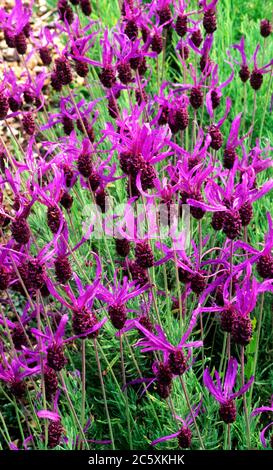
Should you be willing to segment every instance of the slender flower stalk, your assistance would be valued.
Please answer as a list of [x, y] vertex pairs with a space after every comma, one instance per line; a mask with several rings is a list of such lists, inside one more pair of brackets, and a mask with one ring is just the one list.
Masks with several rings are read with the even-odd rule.
[[[247, 441], [247, 448], [250, 449], [251, 447], [250, 431], [249, 416], [248, 408], [247, 403], [247, 398], [245, 394], [243, 397], [244, 410], [245, 414], [246, 427]], [[244, 386], [245, 368], [245, 360], [244, 358], [245, 354], [245, 350], [243, 345], [241, 348], [241, 376], [242, 386]]]
[[[273, 59], [267, 58], [273, 23], [265, 17], [257, 25], [262, 41], [255, 42], [251, 33], [223, 51], [218, 0], [200, 0], [192, 11], [188, 0], [122, 0], [111, 4], [111, 18], [106, 18], [108, 10], [89, 0], [58, 0], [54, 10], [44, 12], [41, 24], [34, 0], [16, 0], [11, 7], [9, 2], [0, 8], [0, 34], [10, 52], [3, 59], [3, 76], [0, 81], [0, 119], [3, 130], [0, 145], [0, 379], [3, 391], [2, 446], [14, 451], [44, 449], [88, 449], [91, 445], [111, 445], [114, 451], [123, 441], [130, 448], [145, 446], [149, 437], [153, 446], [175, 438], [181, 449], [195, 447], [211, 449], [207, 425], [214, 427], [218, 448], [232, 449], [237, 418], [242, 428], [235, 447], [251, 449], [249, 413], [253, 418], [251, 432], [259, 428], [258, 414], [272, 411], [272, 404], [253, 409], [253, 403], [258, 401], [261, 371], [266, 392], [269, 369], [264, 350], [268, 345], [268, 309], [273, 290], [273, 220], [265, 210], [273, 190], [271, 146], [268, 140], [272, 74]], [[272, 436], [267, 435], [273, 423], [267, 422], [260, 433], [261, 447], [272, 447]], [[219, 402], [219, 417], [213, 413], [214, 406], [206, 390]], [[98, 380], [89, 383], [95, 360]], [[11, 430], [10, 410], [15, 414], [15, 428]], [[238, 20], [232, 26], [237, 38]], [[252, 88], [253, 106], [248, 117]], [[231, 356], [239, 352], [239, 363]], [[265, 242], [260, 244], [259, 233], [263, 234]], [[254, 373], [248, 382], [244, 374]], [[180, 406], [183, 417], [175, 415]], [[109, 438], [96, 440], [107, 432]], [[238, 377], [241, 389], [234, 388]], [[255, 341], [254, 359], [250, 360]], [[266, 361], [261, 370], [260, 358]], [[119, 353], [114, 350], [119, 340]]]
[[[199, 243], [198, 260], [199, 264], [201, 263], [202, 255], [202, 248], [203, 244], [202, 235], [202, 221], [200, 220], [198, 220], [198, 235]], [[200, 322], [201, 340], [204, 345], [204, 333], [203, 318], [201, 313], [200, 318]], [[201, 351], [202, 357], [202, 362], [203, 372], [205, 367], [204, 347], [203, 347]]]
[[126, 376], [124, 360], [123, 345], [123, 338], [121, 334], [119, 339], [120, 343], [120, 356], [122, 375], [123, 387], [124, 391], [125, 401], [125, 410], [127, 423], [128, 435], [129, 444], [129, 448], [131, 451], [133, 447], [132, 438], [132, 434], [130, 418], [129, 407], [128, 396], [127, 389]]
[[182, 377], [180, 377], [180, 380], [181, 384], [185, 397], [190, 413], [192, 419], [194, 423], [198, 436], [201, 448], [203, 450], [205, 449], [204, 445], [199, 428], [197, 424], [194, 412], [191, 406], [188, 394], [187, 389]]
[[[253, 375], [255, 376], [257, 368], [259, 353], [259, 347], [260, 343], [262, 326], [263, 322], [264, 308], [265, 293], [263, 292], [262, 291], [260, 302], [260, 306], [257, 327], [257, 335], [255, 352], [254, 356], [253, 371]], [[249, 403], [253, 402], [252, 401], [253, 389], [253, 384], [251, 385], [249, 396]]]
[[[46, 408], [46, 398], [45, 381], [44, 362], [42, 350], [42, 345], [41, 340], [39, 340], [40, 358], [41, 378], [41, 388], [43, 403], [44, 408]], [[41, 319], [40, 310], [38, 306], [37, 313], [37, 322], [38, 330], [41, 334]], [[45, 446], [47, 449], [48, 441], [48, 423], [45, 423]], [[36, 296], [37, 301], [39, 307], [39, 292], [37, 290]]]
[[97, 365], [98, 369], [101, 386], [103, 396], [105, 411], [108, 423], [111, 440], [112, 449], [115, 450], [115, 445], [112, 427], [111, 420], [110, 416], [107, 402], [107, 398], [105, 389], [103, 376], [102, 373], [101, 364], [98, 351], [96, 338], [94, 338], [93, 341], [96, 358]]
[[204, 384], [220, 405], [219, 412], [220, 417], [225, 424], [227, 424], [227, 441], [228, 449], [231, 449], [231, 434], [230, 425], [236, 421], [236, 408], [235, 399], [240, 396], [245, 394], [250, 387], [254, 380], [254, 376], [236, 392], [233, 392], [237, 376], [238, 366], [236, 359], [231, 358], [228, 363], [227, 372], [226, 370], [225, 378], [221, 381], [219, 374], [216, 370], [214, 374], [216, 378], [217, 384], [214, 384], [208, 369], [205, 370], [204, 375]]
[[69, 394], [65, 381], [65, 379], [62, 372], [60, 372], [60, 377], [63, 389], [66, 396], [68, 402], [69, 408], [72, 414], [76, 424], [78, 428], [82, 439], [85, 445], [86, 449], [89, 449], [89, 446], [85, 436], [85, 434], [77, 415], [70, 397]]
[[[81, 424], [82, 428], [84, 428], [85, 418], [85, 412], [86, 392], [86, 341], [84, 338], [81, 343], [82, 353], [82, 376], [81, 374], [82, 380], [82, 393], [81, 418]], [[79, 440], [79, 448], [81, 448], [81, 444]]]
[[251, 125], [252, 131], [252, 135], [251, 133], [250, 139], [252, 138], [255, 127], [255, 122], [257, 107], [257, 93], [258, 92], [254, 91], [253, 103], [252, 120]]

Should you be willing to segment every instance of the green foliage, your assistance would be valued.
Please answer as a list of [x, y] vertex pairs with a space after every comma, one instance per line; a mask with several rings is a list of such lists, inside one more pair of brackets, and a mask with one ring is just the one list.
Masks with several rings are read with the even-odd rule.
[[[226, 52], [230, 45], [240, 40], [241, 34], [245, 35], [248, 56], [253, 53], [257, 43], [261, 41], [259, 33], [259, 19], [271, 16], [271, 2], [257, 1], [221, 0], [218, 9], [218, 28], [215, 34], [215, 43], [212, 57], [218, 61], [221, 81], [225, 80], [230, 73]], [[160, 436], [173, 433], [177, 430], [177, 424], [173, 418], [168, 403], [159, 399], [157, 395], [149, 391], [140, 398], [143, 385], [128, 387], [128, 396], [134, 449], [149, 449], [149, 443]], [[128, 432], [126, 422], [124, 393], [120, 392], [122, 381], [118, 339], [112, 325], [108, 321], [98, 341], [107, 399], [115, 441], [116, 449], [128, 449]], [[216, 402], [202, 386], [202, 364], [199, 356], [195, 365], [195, 373], [188, 371], [185, 378], [191, 403], [197, 403], [203, 393], [203, 402], [206, 412], [198, 417], [198, 423], [207, 449], [221, 450], [223, 441], [223, 422], [215, 420], [218, 410]], [[259, 345], [255, 327], [252, 343], [247, 347], [246, 380], [252, 375], [255, 350], [259, 346], [260, 351], [254, 396], [256, 403], [265, 403], [272, 392], [273, 373], [270, 367], [264, 367], [268, 362], [268, 355], [272, 355], [272, 339], [266, 333], [272, 326], [272, 306], [270, 300], [265, 302], [264, 321]], [[99, 440], [110, 438], [99, 380], [93, 342], [87, 343], [87, 415], [91, 421], [87, 438]], [[114, 270], [110, 258], [116, 259], [113, 242], [108, 240], [88, 241], [75, 252], [72, 265], [84, 282], [92, 282], [95, 268], [88, 263], [92, 258], [90, 251], [98, 249], [108, 281], [113, 278]], [[65, 382], [77, 415], [81, 414], [81, 380], [74, 370], [80, 370], [79, 344], [75, 342], [69, 348], [69, 356], [72, 362], [65, 375]], [[82, 235], [82, 208], [92, 202], [90, 197], [77, 183], [74, 202], [68, 224], [72, 219], [70, 246], [74, 246]], [[265, 215], [272, 205], [272, 193], [255, 204], [255, 218], [252, 223], [249, 234], [252, 245], [256, 246], [263, 241], [263, 236], [267, 228]], [[18, 418], [15, 413], [12, 399], [7, 403], [6, 395], [0, 390], [0, 407], [11, 436], [1, 429], [0, 446], [6, 447], [5, 441], [21, 439], [18, 430]], [[183, 82], [183, 75], [175, 51], [177, 37], [174, 33], [167, 43], [168, 51], [165, 64], [159, 63], [159, 70], [166, 80]], [[118, 1], [94, 0], [92, 18], [100, 21], [100, 27], [112, 27], [118, 19]], [[134, 348], [129, 349], [125, 341], [124, 351], [127, 382], [138, 377], [137, 363], [145, 377], [150, 374], [150, 363]], [[162, 320], [169, 334], [169, 339], [175, 343], [181, 335], [178, 321], [170, 310], [170, 300], [159, 296], [157, 300]], [[41, 204], [30, 218], [30, 225], [40, 248], [51, 240], [51, 234], [46, 225], [46, 214]], [[66, 397], [62, 394], [60, 405], [62, 420], [69, 441], [57, 449], [71, 449], [78, 433], [73, 415], [67, 404]], [[235, 79], [223, 93], [232, 97], [232, 109], [229, 122], [242, 110], [244, 99], [244, 88], [238, 76], [238, 68], [235, 67]], [[239, 400], [237, 423], [232, 428], [232, 441], [235, 449], [245, 449], [245, 424], [242, 404]], [[84, 97], [94, 99], [103, 97], [96, 70], [92, 67], [88, 79], [89, 87], [81, 86], [80, 91]], [[268, 73], [264, 80], [264, 85], [258, 93], [258, 107], [254, 136], [258, 137], [267, 96], [270, 77]], [[178, 379], [173, 390], [173, 405], [178, 415], [185, 417], [188, 413], [187, 405]], [[98, 103], [99, 118], [95, 128], [95, 133], [110, 119], [104, 99]], [[251, 448], [260, 449], [258, 417], [251, 421]], [[246, 130], [252, 124], [253, 91], [247, 83], [247, 109]], [[117, 203], [123, 201], [125, 196], [124, 183], [118, 182], [109, 189]], [[273, 120], [272, 113], [267, 113], [263, 130], [263, 145], [272, 135]], [[215, 335], [215, 351], [211, 351], [211, 357], [206, 356], [206, 365], [210, 365], [212, 355], [220, 356], [220, 331], [216, 326]], [[38, 421], [32, 430], [37, 448], [43, 448]], [[266, 64], [272, 56], [273, 46], [272, 40], [265, 48], [264, 60]], [[177, 449], [177, 442], [173, 440], [158, 445], [158, 449]], [[152, 74], [148, 91], [157, 91], [157, 74]], [[100, 59], [99, 48], [97, 44], [89, 55], [96, 60]], [[120, 102], [122, 107], [129, 107], [128, 94], [123, 94]], [[129, 333], [127, 343], [134, 344], [138, 338], [137, 333]], [[200, 445], [194, 430], [192, 449], [198, 449]], [[163, 289], [163, 271], [160, 267], [156, 272]], [[211, 234], [208, 222], [203, 227], [204, 235]], [[56, 0], [48, 0], [48, 5], [52, 10], [56, 5]], [[90, 444], [90, 448], [105, 449], [105, 445]], [[138, 305], [133, 299], [129, 306], [133, 311]], [[269, 172], [259, 179], [260, 184], [269, 177]], [[54, 128], [55, 136], [61, 136], [61, 129]], [[16, 155], [21, 159], [20, 151], [14, 143]], [[222, 115], [223, 103], [216, 115]], [[79, 15], [83, 25], [85, 20], [84, 15]], [[193, 303], [187, 306], [189, 311], [193, 309]], [[196, 338], [201, 333], [196, 329]], [[56, 111], [53, 103], [52, 112]], [[53, 131], [48, 131], [48, 138]], [[30, 393], [34, 399], [33, 389]]]

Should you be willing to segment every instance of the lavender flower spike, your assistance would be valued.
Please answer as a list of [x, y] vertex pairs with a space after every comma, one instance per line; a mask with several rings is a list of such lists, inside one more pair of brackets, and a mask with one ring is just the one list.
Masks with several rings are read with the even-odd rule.
[[[191, 446], [192, 432], [190, 428], [193, 422], [193, 418], [190, 413], [184, 420], [180, 416], [175, 416], [176, 419], [182, 423], [182, 427], [175, 433], [161, 437], [151, 442], [152, 447], [153, 446], [161, 442], [177, 438], [179, 447], [182, 448], [187, 448]], [[202, 403], [202, 399], [198, 404], [193, 407], [193, 413], [194, 419], [198, 415], [201, 409]]]
[[252, 376], [248, 382], [241, 388], [236, 392], [232, 392], [236, 382], [238, 367], [237, 359], [231, 358], [228, 363], [226, 374], [222, 385], [219, 373], [215, 370], [216, 385], [212, 379], [208, 368], [204, 371], [203, 381], [204, 379], [204, 384], [210, 392], [220, 404], [219, 414], [221, 419], [227, 424], [235, 423], [236, 417], [236, 407], [234, 399], [244, 394], [250, 387], [254, 380], [254, 376]]

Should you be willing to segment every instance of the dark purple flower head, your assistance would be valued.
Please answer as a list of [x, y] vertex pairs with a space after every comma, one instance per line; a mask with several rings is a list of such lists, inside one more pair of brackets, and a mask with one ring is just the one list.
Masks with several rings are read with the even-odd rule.
[[[105, 132], [105, 135], [109, 138], [113, 146], [120, 154], [129, 152], [133, 158], [140, 158], [144, 165], [148, 163], [153, 165], [169, 156], [170, 154], [169, 150], [166, 146], [166, 138], [170, 136], [170, 132], [168, 128], [159, 129], [153, 128], [149, 123], [142, 124], [138, 121], [145, 106], [145, 102], [139, 106], [135, 106], [129, 116], [125, 110], [122, 116], [116, 120], [117, 125], [119, 128], [119, 133], [109, 127]], [[135, 177], [141, 168], [136, 168]]]
[[9, 95], [8, 99], [10, 111], [15, 112], [19, 111], [21, 108], [23, 103], [22, 102], [22, 94], [23, 88], [21, 84], [19, 84], [17, 79], [13, 70], [9, 70], [4, 72], [5, 83], [8, 83], [10, 92]]
[[[191, 168], [190, 159], [184, 161], [187, 161], [188, 168], [185, 168], [185, 164], [180, 161], [177, 164], [177, 170], [179, 185], [181, 200], [181, 204], [188, 204], [188, 200], [203, 201], [202, 190], [204, 184], [209, 177], [213, 170], [213, 166], [209, 163], [207, 167], [203, 169], [202, 159], [199, 160], [198, 156], [201, 157], [202, 153], [209, 143], [209, 137], [205, 143], [203, 149], [196, 147], [195, 152], [194, 152], [197, 157], [196, 165], [195, 163]], [[205, 213], [202, 211], [196, 211], [191, 209], [191, 215], [197, 219], [201, 219]], [[182, 151], [182, 154], [187, 154], [187, 152]], [[179, 148], [177, 145], [177, 149], [179, 153]]]
[[266, 38], [272, 33], [272, 25], [268, 19], [262, 19], [260, 23], [260, 32], [263, 37]]
[[170, 7], [170, 6], [172, 2], [171, 0], [158, 0], [155, 2], [153, 2], [152, 7], [150, 11], [152, 13], [154, 7], [156, 15], [160, 26], [164, 26], [162, 27], [167, 28], [169, 27], [172, 20], [172, 13]]
[[[252, 262], [249, 258], [245, 261], [235, 267], [232, 276], [229, 275], [224, 281], [222, 293], [222, 306], [217, 305], [210, 307], [206, 307], [201, 310], [205, 312], [219, 311], [222, 329], [232, 334], [232, 337], [235, 343], [245, 346], [250, 342], [252, 335], [252, 324], [250, 315], [256, 307], [259, 294], [266, 291], [272, 291], [272, 281], [267, 280], [259, 284], [252, 273]], [[241, 246], [241, 242], [234, 242], [235, 253]], [[236, 278], [243, 272], [244, 272], [244, 277], [242, 281]], [[219, 286], [222, 281], [221, 277], [218, 282], [217, 279], [214, 284]], [[230, 298], [231, 281], [232, 282], [233, 292]], [[208, 290], [211, 290], [211, 285]]]
[[47, 73], [42, 72], [36, 75], [35, 83], [29, 77], [22, 86], [21, 89], [22, 90], [25, 102], [29, 105], [35, 106], [36, 111], [40, 111], [44, 107], [45, 99], [42, 91], [45, 85], [45, 82], [47, 78]]
[[0, 85], [0, 120], [2, 120], [6, 119], [8, 114], [9, 108], [8, 94], [2, 82]]
[[[232, 48], [237, 49], [240, 53], [241, 57], [241, 61], [238, 61], [232, 58], [231, 60], [241, 66], [239, 74], [242, 81], [246, 82], [250, 76], [250, 83], [253, 89], [256, 90], [260, 89], [263, 81], [263, 74], [270, 72], [272, 66], [273, 60], [272, 60], [267, 64], [260, 67], [258, 66], [257, 57], [258, 53], [260, 49], [260, 44], [258, 44], [250, 61], [248, 61], [246, 56], [245, 47], [244, 37], [241, 37], [240, 43], [232, 45]], [[254, 65], [253, 70], [251, 74], [249, 68], [251, 61]], [[228, 51], [229, 58], [231, 58], [230, 52]]]
[[207, 34], [213, 34], [217, 28], [216, 13], [216, 6], [218, 2], [218, 0], [213, 0], [209, 3], [207, 3], [207, 0], [204, 0], [198, 3], [202, 6], [204, 11], [203, 24], [205, 30]]
[[54, 410], [52, 411], [45, 409], [39, 410], [36, 415], [41, 419], [46, 419], [49, 421], [48, 430], [48, 446], [52, 449], [59, 445], [64, 433], [64, 429], [61, 422], [61, 417], [58, 411], [57, 403], [58, 395], [54, 401]]
[[108, 304], [117, 303], [125, 303], [129, 300], [136, 297], [145, 291], [149, 288], [149, 286], [138, 288], [135, 281], [129, 281], [125, 276], [122, 281], [123, 282], [119, 282], [115, 274], [114, 282], [109, 290], [105, 288], [105, 287], [101, 285], [98, 292], [97, 297]]
[[190, 287], [192, 291], [198, 295], [200, 295], [206, 286], [207, 280], [205, 271], [200, 268], [200, 260], [198, 254], [198, 249], [193, 240], [192, 242], [193, 254], [191, 257], [187, 256], [184, 248], [185, 246], [185, 235], [183, 232], [178, 236], [174, 236], [172, 249], [161, 243], [157, 243], [156, 247], [162, 250], [165, 256], [154, 263], [157, 266], [167, 262], [168, 260], [172, 259], [175, 263], [177, 265], [180, 282], [184, 283]]
[[124, 5], [124, 10], [122, 28], [124, 33], [131, 41], [135, 41], [137, 39], [139, 30], [140, 22], [141, 10], [138, 8], [131, 8], [130, 5], [125, 2], [124, 1], [123, 7]]
[[68, 0], [58, 0], [58, 2], [57, 6], [59, 14], [60, 20], [61, 20], [68, 23], [70, 26], [73, 22], [74, 18], [74, 14], [72, 9], [68, 2]]

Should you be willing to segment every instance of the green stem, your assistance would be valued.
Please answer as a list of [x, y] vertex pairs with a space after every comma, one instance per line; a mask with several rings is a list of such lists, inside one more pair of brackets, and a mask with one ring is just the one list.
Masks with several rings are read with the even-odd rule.
[[197, 113], [195, 109], [194, 112], [192, 124], [192, 152], [194, 148], [196, 143], [196, 127]]
[[157, 320], [159, 325], [162, 326], [160, 316], [158, 307], [156, 297], [156, 291], [154, 285], [153, 279], [151, 277], [150, 273], [148, 272], [149, 283], [151, 284], [151, 288], [152, 298], [153, 303], [156, 313]]
[[202, 451], [203, 450], [205, 449], [203, 441], [197, 424], [196, 419], [191, 406], [187, 390], [186, 386], [182, 377], [180, 376], [179, 378], [185, 397], [187, 404], [188, 407], [192, 418], [197, 432], [201, 447]]
[[165, 65], [166, 52], [167, 36], [168, 32], [167, 29], [164, 29], [163, 32], [163, 45], [162, 62], [161, 79], [161, 83], [163, 83], [165, 77], [164, 76], [165, 68], [164, 64]]
[[[256, 345], [255, 350], [254, 361], [253, 370], [253, 374], [255, 377], [256, 372], [259, 350], [259, 345], [261, 333], [261, 329], [263, 317], [264, 301], [264, 291], [261, 296], [261, 300], [260, 311], [258, 320], [257, 331]], [[251, 405], [253, 391], [254, 383], [251, 386], [249, 397], [249, 401]]]
[[177, 260], [177, 256], [175, 248], [174, 248], [173, 252], [174, 254], [175, 270], [177, 289], [179, 305], [179, 311], [180, 325], [180, 329], [182, 333], [183, 327], [183, 306], [182, 299], [180, 282], [179, 277], [179, 273]]
[[[126, 344], [128, 348], [133, 361], [138, 373], [140, 378], [141, 378], [142, 380], [143, 376], [139, 367], [133, 350], [128, 340], [127, 336], [125, 336]], [[147, 397], [149, 401], [151, 409], [153, 410], [153, 413], [156, 420], [158, 426], [162, 433], [162, 428], [160, 422], [160, 421], [154, 407], [153, 403], [149, 394], [150, 393], [147, 393]], [[144, 382], [143, 385], [144, 389], [146, 388], [146, 384]]]
[[87, 441], [82, 427], [79, 419], [73, 405], [71, 400], [69, 394], [65, 381], [64, 376], [62, 372], [60, 372], [60, 377], [64, 393], [65, 393], [68, 403], [70, 410], [71, 411], [76, 425], [77, 425], [83, 440], [86, 446], [86, 449], [89, 449], [89, 446]]
[[228, 442], [228, 450], [231, 450], [231, 427], [230, 422], [227, 426]]
[[259, 139], [261, 140], [265, 121], [265, 117], [268, 110], [268, 105], [270, 93], [271, 88], [272, 84], [273, 74], [273, 67], [271, 67], [270, 74], [269, 85], [268, 83], [266, 98], [263, 113], [260, 130]]
[[22, 426], [21, 421], [19, 414], [17, 405], [15, 401], [13, 403], [15, 408], [16, 416], [20, 432], [22, 440], [23, 443], [25, 439], [25, 438]]
[[[245, 417], [246, 427], [247, 448], [249, 451], [251, 447], [250, 432], [249, 417], [248, 410], [246, 396], [246, 394], [244, 394], [243, 397], [243, 401]], [[241, 349], [241, 379], [242, 385], [243, 387], [245, 382], [244, 379], [244, 374], [245, 376], [244, 367], [244, 346], [242, 346]]]
[[[5, 439], [6, 437], [6, 442], [8, 443], [12, 442], [11, 437], [10, 437], [8, 429], [6, 425], [5, 420], [0, 410], [0, 418], [2, 422], [3, 426], [3, 428], [6, 434]], [[2, 433], [4, 432], [1, 429]]]
[[245, 81], [244, 86], [244, 109], [243, 116], [242, 129], [243, 134], [245, 130], [246, 117], [247, 113], [247, 84]]
[[157, 54], [156, 61], [156, 70], [157, 80], [157, 84], [158, 94], [159, 92], [159, 87], [160, 89], [159, 82], [159, 59]]
[[104, 383], [101, 366], [99, 355], [98, 353], [97, 342], [96, 338], [94, 338], [93, 341], [96, 359], [99, 375], [101, 386], [103, 397], [104, 404], [109, 430], [110, 435], [112, 443], [112, 449], [115, 450], [114, 436], [113, 435], [111, 420], [107, 403], [107, 399], [106, 394]]
[[[41, 338], [38, 338], [39, 349], [40, 353], [40, 357], [41, 377], [41, 386], [42, 394], [43, 406], [45, 410], [47, 408], [46, 395], [45, 387], [44, 372], [44, 366], [42, 342]], [[37, 313], [37, 326], [40, 333], [42, 333], [41, 320], [40, 310], [39, 291], [37, 291], [36, 295], [37, 307], [36, 306]], [[48, 422], [49, 421], [45, 420], [45, 448], [47, 448], [48, 440]]]
[[[232, 297], [233, 283], [233, 253], [234, 243], [232, 239], [230, 242], [230, 275], [231, 277], [229, 295], [229, 299], [231, 302]], [[230, 360], [231, 356], [231, 336], [229, 332], [227, 335], [227, 357], [228, 361]]]
[[127, 425], [129, 441], [129, 446], [130, 450], [133, 450], [132, 437], [132, 435], [130, 421], [129, 409], [128, 396], [126, 384], [126, 377], [124, 361], [123, 346], [122, 336], [120, 333], [120, 355], [121, 363], [122, 375], [124, 391], [125, 401], [125, 408], [126, 413]]
[[82, 390], [81, 417], [81, 424], [82, 428], [84, 428], [85, 422], [85, 415], [86, 395], [86, 340], [84, 339], [80, 341], [82, 341]]
[[[198, 220], [198, 235], [199, 241], [198, 260], [198, 268], [200, 268], [201, 261], [202, 255], [202, 247], [203, 243], [202, 238], [202, 221], [200, 220]], [[204, 356], [204, 336], [203, 317], [201, 312], [200, 317], [200, 324], [201, 338], [202, 343], [203, 341], [202, 351], [201, 349], [202, 359], [202, 367], [204, 372], [205, 359]]]
[[171, 397], [170, 395], [167, 401], [169, 407], [173, 418], [177, 427], [178, 432], [181, 427], [181, 424], [179, 420], [176, 417], [175, 409], [174, 406], [173, 401]]
[[223, 366], [224, 362], [226, 349], [227, 345], [227, 338], [228, 334], [226, 333], [224, 333], [224, 337], [222, 349], [222, 350], [220, 363], [219, 370], [220, 377], [223, 369]]
[[250, 139], [249, 141], [251, 146], [251, 144], [252, 138], [254, 133], [255, 121], [257, 105], [257, 93], [258, 92], [254, 91], [254, 96], [253, 107], [252, 122], [251, 127], [252, 125], [252, 131], [250, 135]]

